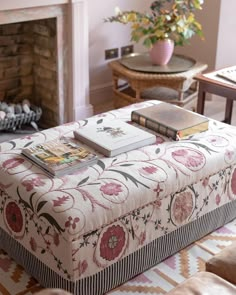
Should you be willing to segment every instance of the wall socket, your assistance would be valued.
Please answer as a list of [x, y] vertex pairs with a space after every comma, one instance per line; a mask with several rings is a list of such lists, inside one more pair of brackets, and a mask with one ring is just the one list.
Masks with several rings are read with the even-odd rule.
[[133, 45], [129, 45], [127, 46], [121, 47], [121, 56], [123, 56], [133, 53], [134, 48]]
[[111, 59], [118, 58], [118, 48], [112, 48], [114, 49], [109, 49], [105, 50], [105, 58], [106, 60]]

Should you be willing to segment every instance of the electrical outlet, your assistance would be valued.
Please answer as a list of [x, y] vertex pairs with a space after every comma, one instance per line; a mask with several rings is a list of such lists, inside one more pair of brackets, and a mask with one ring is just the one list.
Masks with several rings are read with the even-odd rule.
[[118, 48], [112, 48], [114, 49], [109, 49], [105, 50], [105, 58], [106, 60], [111, 59], [118, 58]]
[[121, 47], [121, 56], [123, 56], [133, 53], [134, 47], [133, 49], [133, 45], [129, 45], [127, 46]]

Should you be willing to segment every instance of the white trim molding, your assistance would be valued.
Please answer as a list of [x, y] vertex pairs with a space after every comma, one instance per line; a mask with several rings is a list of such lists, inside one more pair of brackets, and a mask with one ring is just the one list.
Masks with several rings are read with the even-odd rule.
[[36, 1], [20, 0], [12, 0], [10, 1], [2, 1], [0, 8], [0, 24], [16, 22], [27, 21], [44, 18], [56, 17], [57, 21], [57, 30], [58, 34], [57, 39], [58, 69], [58, 108], [59, 124], [65, 123], [71, 121], [76, 121], [93, 115], [93, 108], [89, 101], [89, 60], [88, 56], [89, 52], [88, 35], [88, 15], [87, 0], [48, 0], [38, 1], [37, 5]]
[[88, 55], [89, 51], [88, 36], [88, 18], [87, 1], [81, 0], [71, 0], [68, 6], [69, 10], [69, 14], [71, 38], [69, 44], [71, 44], [71, 75], [69, 91], [69, 98], [71, 98], [71, 103], [73, 107], [70, 109], [69, 116], [69, 120], [72, 121], [86, 118], [93, 114], [93, 107], [89, 103], [89, 59]]

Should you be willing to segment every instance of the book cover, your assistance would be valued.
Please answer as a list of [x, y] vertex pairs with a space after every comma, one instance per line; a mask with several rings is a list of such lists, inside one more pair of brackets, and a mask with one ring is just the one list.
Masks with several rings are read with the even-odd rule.
[[160, 103], [160, 104], [153, 106], [133, 111], [131, 114], [131, 120], [139, 124], [157, 132], [163, 135], [171, 138], [175, 140], [179, 140], [188, 136], [201, 132], [208, 130], [209, 120], [208, 118], [197, 113], [192, 112], [172, 104], [166, 103]]
[[153, 144], [156, 140], [156, 136], [140, 128], [134, 126], [126, 122], [119, 120], [113, 120], [115, 121], [103, 122], [96, 124], [85, 126], [75, 131], [74, 132], [74, 136], [79, 140], [87, 145], [92, 147], [103, 154], [108, 157], [112, 157], [124, 152], [125, 152], [142, 147], [146, 145]]
[[232, 67], [225, 68], [219, 71], [218, 71], [216, 75], [226, 80], [236, 84], [236, 66], [232, 66]]
[[40, 144], [38, 144], [32, 147], [23, 149], [22, 154], [39, 166], [51, 175], [54, 176], [61, 176], [67, 173], [70, 173], [77, 169], [90, 165], [97, 163], [97, 154], [93, 153], [81, 145], [76, 139], [63, 137]]

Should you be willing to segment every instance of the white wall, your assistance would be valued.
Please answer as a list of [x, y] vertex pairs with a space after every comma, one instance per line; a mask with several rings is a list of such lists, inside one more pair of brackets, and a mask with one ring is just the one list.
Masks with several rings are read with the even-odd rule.
[[236, 0], [221, 0], [221, 4], [219, 24], [218, 40], [216, 48], [217, 48], [216, 53], [216, 68], [220, 68], [233, 65], [236, 65], [236, 39], [235, 37], [236, 19], [235, 13], [236, 9]]

